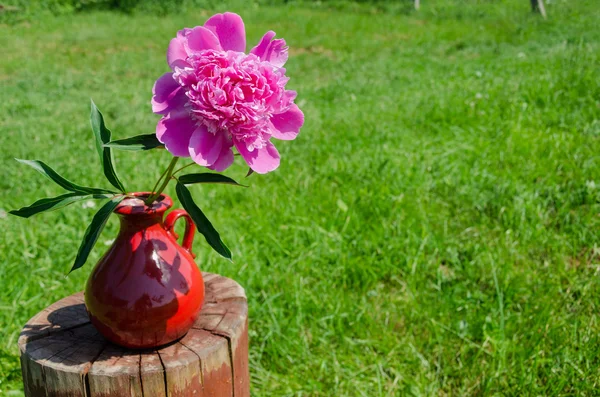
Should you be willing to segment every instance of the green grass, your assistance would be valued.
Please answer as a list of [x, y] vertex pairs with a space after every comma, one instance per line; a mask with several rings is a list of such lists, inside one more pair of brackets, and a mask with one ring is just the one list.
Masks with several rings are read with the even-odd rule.
[[[247, 190], [226, 186], [193, 187], [194, 196], [233, 251], [234, 264], [219, 258], [200, 237], [195, 243], [200, 268], [237, 279], [246, 289], [250, 301], [252, 390], [255, 396], [537, 395], [594, 396], [600, 388], [600, 41], [598, 1], [554, 1], [547, 5], [548, 21], [530, 13], [527, 0], [474, 4], [423, 0], [421, 12], [404, 15], [364, 6], [299, 5], [231, 7], [245, 18], [250, 44], [271, 28], [287, 39], [292, 54], [286, 67], [307, 121], [297, 141], [277, 143], [283, 159], [277, 172], [244, 180], [246, 168], [239, 163], [226, 173], [251, 185]], [[157, 120], [149, 105], [152, 83], [167, 70], [164, 54], [169, 40], [179, 28], [201, 24], [213, 11], [198, 11], [164, 17], [97, 12], [49, 18], [0, 27], [0, 81], [0, 147], [2, 170], [0, 207], [4, 212], [61, 191], [35, 172], [13, 161], [12, 157], [40, 159], [79, 184], [104, 185], [88, 123], [89, 97], [101, 108], [116, 139], [153, 131]], [[79, 290], [119, 226], [111, 219], [86, 266], [65, 279], [84, 231], [95, 211], [78, 205], [27, 220], [0, 215], [0, 394], [19, 395], [21, 381], [16, 341], [22, 324], [49, 303]], [[169, 161], [167, 152], [117, 154], [118, 168], [129, 190], [148, 190]]]

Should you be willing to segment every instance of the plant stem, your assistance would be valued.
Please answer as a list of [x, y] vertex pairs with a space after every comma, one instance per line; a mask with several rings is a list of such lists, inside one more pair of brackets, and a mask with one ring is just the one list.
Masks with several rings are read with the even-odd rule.
[[197, 163], [193, 162], [191, 163], [179, 168], [180, 169], [175, 170], [172, 175], [174, 175], [186, 168], [191, 166]]
[[153, 187], [150, 192], [153, 193], [155, 192], [158, 187], [159, 183], [162, 181], [168, 170], [168, 166], [162, 173], [157, 181]]
[[[173, 170], [179, 158], [175, 156], [171, 161], [167, 169], [163, 175], [165, 178], [163, 182], [157, 190], [146, 199], [145, 202], [146, 205], [151, 205], [161, 194], [164, 190], [168, 184], [170, 180], [173, 173]], [[162, 175], [161, 178], [162, 180]]]

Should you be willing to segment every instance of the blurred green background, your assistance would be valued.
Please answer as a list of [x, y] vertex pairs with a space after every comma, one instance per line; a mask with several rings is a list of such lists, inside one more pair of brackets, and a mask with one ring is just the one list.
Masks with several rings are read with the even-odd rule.
[[[82, 289], [90, 270], [118, 232], [115, 218], [109, 222], [85, 267], [66, 277], [81, 238], [96, 209], [81, 203], [27, 220], [11, 217], [6, 212], [62, 191], [34, 171], [14, 161], [13, 157], [42, 160], [70, 179], [81, 184], [108, 187], [100, 170], [88, 121], [90, 96], [97, 102], [115, 139], [153, 132], [158, 119], [149, 106], [153, 81], [168, 70], [164, 51], [177, 30], [202, 24], [212, 13], [231, 10], [245, 19], [249, 49], [270, 28], [288, 41], [291, 56], [285, 68], [307, 119], [297, 141], [276, 143], [283, 159], [280, 168], [271, 174], [246, 176], [241, 161], [225, 173], [251, 186], [247, 190], [228, 186], [192, 186], [193, 195], [234, 253], [234, 263], [221, 259], [199, 236], [195, 244], [200, 268], [236, 279], [246, 288], [250, 305], [252, 394], [256, 396], [597, 395], [600, 384], [600, 54], [600, 3], [595, 0], [547, 0], [547, 21], [531, 12], [528, 0], [484, 1], [423, 0], [417, 13], [410, 2], [174, 1], [11, 1], [2, 2], [0, 33], [0, 159], [2, 166], [0, 206], [0, 395], [22, 395], [17, 340], [22, 324], [48, 304]], [[148, 190], [170, 160], [167, 152], [116, 153], [118, 169], [129, 191]]]

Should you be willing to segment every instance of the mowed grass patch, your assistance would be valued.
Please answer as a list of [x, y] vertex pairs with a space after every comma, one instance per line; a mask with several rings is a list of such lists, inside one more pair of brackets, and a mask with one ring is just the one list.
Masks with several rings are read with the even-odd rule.
[[[200, 268], [237, 279], [246, 289], [250, 301], [252, 395], [263, 396], [512, 395], [593, 395], [600, 385], [600, 271], [600, 164], [600, 35], [596, 22], [600, 7], [593, 1], [550, 3], [547, 22], [529, 13], [527, 2], [514, 0], [486, 6], [424, 1], [422, 12], [401, 16], [365, 6], [328, 8], [305, 5], [230, 7], [245, 18], [250, 47], [270, 28], [287, 39], [292, 54], [286, 68], [307, 121], [297, 141], [276, 143], [283, 161], [276, 173], [246, 178], [240, 160], [227, 174], [251, 186], [247, 190], [228, 186], [192, 187], [194, 196], [232, 250], [235, 262], [222, 261], [199, 236], [195, 244]], [[88, 123], [89, 97], [94, 97], [116, 139], [154, 131], [157, 118], [150, 110], [151, 85], [167, 68], [164, 53], [176, 30], [201, 24], [213, 11], [199, 11], [165, 17], [98, 12], [48, 18], [0, 28], [0, 42], [4, 55], [0, 65], [0, 144], [3, 169], [0, 226], [0, 391], [19, 393], [21, 382], [16, 341], [22, 324], [49, 303], [82, 289], [87, 276], [118, 230], [117, 221], [110, 221], [85, 267], [65, 278], [94, 209], [77, 205], [27, 220], [5, 216], [5, 212], [61, 191], [32, 170], [19, 165], [13, 158], [41, 159], [80, 185], [104, 185]], [[165, 151], [153, 153], [117, 153], [117, 165], [128, 190], [148, 190], [170, 160]]]

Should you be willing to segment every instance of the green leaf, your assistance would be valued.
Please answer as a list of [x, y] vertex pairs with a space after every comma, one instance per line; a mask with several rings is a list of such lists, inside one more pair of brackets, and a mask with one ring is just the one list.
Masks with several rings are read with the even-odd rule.
[[90, 119], [92, 128], [96, 141], [96, 146], [102, 165], [104, 174], [111, 184], [122, 192], [125, 192], [125, 189], [117, 174], [113, 164], [114, 160], [111, 149], [112, 148], [103, 146], [111, 140], [111, 132], [105, 127], [103, 116], [92, 100], [91, 102], [91, 112]]
[[79, 193], [70, 193], [52, 198], [43, 198], [26, 207], [15, 210], [9, 211], [10, 214], [24, 218], [28, 218], [36, 214], [47, 211], [53, 211], [64, 207], [78, 201], [88, 199], [93, 199], [110, 198], [111, 195], [100, 194], [96, 195], [82, 195]]
[[65, 189], [71, 191], [81, 193], [93, 194], [116, 193], [110, 190], [98, 188], [94, 188], [77, 185], [61, 176], [43, 162], [38, 160], [30, 160], [16, 159], [16, 160], [33, 168]]
[[247, 187], [238, 183], [234, 180], [226, 176], [220, 174], [210, 173], [191, 173], [193, 174], [188, 174], [178, 177], [180, 182], [186, 185], [190, 184], [203, 183], [212, 183], [229, 184], [238, 186]]
[[121, 150], [136, 151], [145, 150], [149, 150], [157, 148], [162, 148], [165, 146], [157, 139], [156, 134], [145, 134], [123, 139], [111, 141], [103, 145], [104, 147], [108, 147]]
[[80, 246], [74, 263], [70, 271], [71, 272], [83, 266], [103, 229], [109, 217], [117, 206], [126, 196], [119, 196], [114, 198], [103, 206], [100, 209], [94, 216], [84, 235], [82, 242]]
[[182, 205], [192, 218], [199, 232], [203, 234], [206, 240], [211, 247], [221, 255], [226, 258], [231, 260], [232, 256], [230, 250], [222, 241], [219, 234], [198, 206], [194, 202], [190, 192], [183, 183], [178, 181], [176, 187], [176, 193]]

